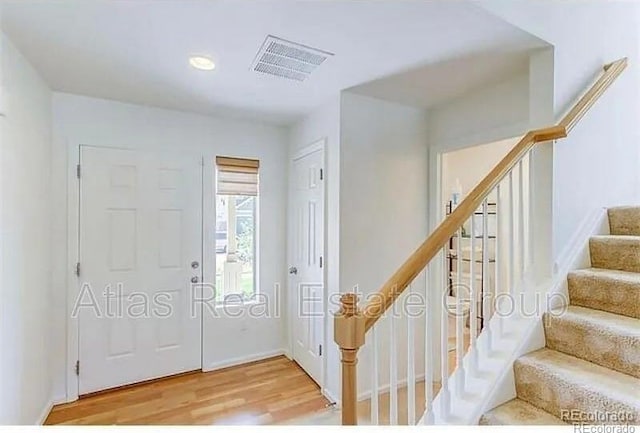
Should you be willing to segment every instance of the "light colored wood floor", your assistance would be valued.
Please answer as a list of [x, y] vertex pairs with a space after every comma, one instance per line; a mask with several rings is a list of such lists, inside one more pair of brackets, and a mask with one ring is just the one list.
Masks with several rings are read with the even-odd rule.
[[[326, 411], [329, 403], [321, 394], [317, 384], [295, 363], [283, 356], [208, 373], [197, 372], [86, 397], [76, 402], [54, 407], [45, 424], [90, 424], [94, 425], [131, 424], [217, 425], [306, 424], [305, 419], [320, 420], [319, 424], [324, 424], [322, 413]], [[407, 425], [407, 387], [400, 387], [398, 391], [398, 424]], [[379, 425], [389, 425], [389, 392], [379, 394]], [[425, 407], [424, 393], [425, 381], [417, 381], [416, 386], [416, 421], [422, 416]], [[365, 425], [370, 423], [371, 404], [369, 399], [358, 402], [359, 424]], [[449, 373], [456, 369], [456, 351], [452, 349], [449, 353]], [[440, 382], [433, 382], [433, 396], [440, 390]], [[327, 419], [332, 423], [339, 423], [339, 413]], [[464, 349], [468, 350], [469, 340], [467, 332], [464, 339]]]
[[281, 356], [257, 362], [207, 373], [197, 372], [86, 397], [72, 403], [56, 406], [46, 420], [46, 424], [86, 424], [101, 425], [124, 424], [227, 425], [234, 424], [254, 425], [282, 423], [316, 413], [325, 409], [329, 402], [322, 396], [316, 383], [295, 363]]

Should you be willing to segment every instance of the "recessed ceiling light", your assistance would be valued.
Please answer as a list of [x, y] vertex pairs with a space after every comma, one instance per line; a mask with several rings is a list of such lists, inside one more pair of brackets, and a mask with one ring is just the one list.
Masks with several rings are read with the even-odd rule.
[[209, 71], [215, 69], [215, 64], [210, 58], [203, 56], [190, 56], [189, 61], [190, 65], [195, 68], [201, 70]]

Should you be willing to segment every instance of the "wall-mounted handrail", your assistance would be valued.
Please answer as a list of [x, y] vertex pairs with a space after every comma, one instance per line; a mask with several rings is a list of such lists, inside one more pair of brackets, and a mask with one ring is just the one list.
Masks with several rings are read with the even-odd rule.
[[364, 342], [364, 334], [382, 317], [385, 312], [439, 252], [448, 241], [473, 214], [488, 196], [501, 182], [523, 159], [537, 143], [552, 141], [566, 136], [617, 78], [627, 66], [627, 58], [623, 58], [604, 66], [604, 72], [556, 125], [527, 132], [514, 147], [478, 184], [410, 256], [382, 286], [376, 295], [371, 298], [361, 311], [357, 306], [357, 300], [353, 294], [344, 295], [342, 312], [336, 316], [335, 329], [335, 340], [340, 347], [343, 354], [343, 363], [342, 416], [343, 424], [355, 424], [357, 420], [356, 401], [356, 383], [355, 368], [357, 351]]
[[573, 128], [582, 118], [602, 95], [618, 77], [624, 70], [627, 66], [628, 61], [626, 57], [604, 66], [604, 72], [598, 79], [568, 112], [560, 121], [558, 125], [562, 126], [566, 129], [567, 135]]

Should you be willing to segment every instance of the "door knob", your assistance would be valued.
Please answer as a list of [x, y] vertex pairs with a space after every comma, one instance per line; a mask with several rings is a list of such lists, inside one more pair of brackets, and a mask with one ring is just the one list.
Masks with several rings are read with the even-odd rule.
[[193, 276], [190, 281], [191, 281], [191, 283], [195, 284], [199, 282], [199, 280], [198, 276]]
[[295, 267], [290, 267], [289, 270], [289, 274], [297, 274], [298, 272], [297, 268]]
[[193, 261], [192, 263], [191, 261], [191, 266], [193, 269], [197, 269], [199, 266], [199, 262], [197, 261]]

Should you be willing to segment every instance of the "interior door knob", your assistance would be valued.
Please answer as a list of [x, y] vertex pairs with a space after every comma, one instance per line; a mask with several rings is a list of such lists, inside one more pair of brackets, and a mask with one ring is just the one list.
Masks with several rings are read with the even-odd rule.
[[290, 267], [289, 270], [289, 274], [292, 274], [293, 275], [298, 273], [298, 271], [296, 267]]

